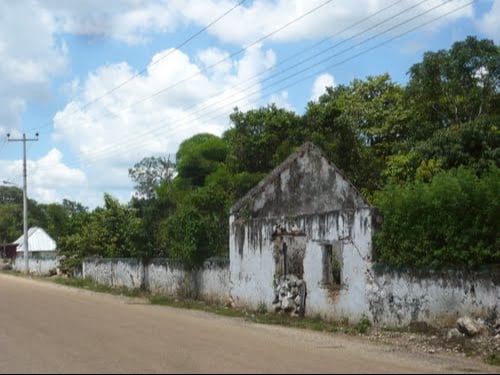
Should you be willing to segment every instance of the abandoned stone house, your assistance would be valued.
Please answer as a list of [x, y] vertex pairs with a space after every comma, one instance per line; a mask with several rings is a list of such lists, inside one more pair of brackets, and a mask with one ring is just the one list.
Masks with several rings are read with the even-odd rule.
[[371, 264], [373, 222], [376, 212], [366, 201], [335, 165], [329, 161], [317, 147], [307, 143], [273, 171], [230, 209], [230, 258], [231, 296], [236, 304], [256, 308], [264, 306], [269, 310], [282, 310], [294, 314], [311, 316], [320, 315], [326, 318], [350, 317], [356, 321], [369, 311], [367, 295], [367, 279]]

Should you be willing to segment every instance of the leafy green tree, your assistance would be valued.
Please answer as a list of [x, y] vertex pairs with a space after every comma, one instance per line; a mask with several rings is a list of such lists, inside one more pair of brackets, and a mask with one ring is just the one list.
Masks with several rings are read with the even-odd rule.
[[114, 257], [128, 257], [143, 258], [149, 256], [147, 252], [147, 243], [143, 229], [141, 220], [137, 215], [136, 211], [128, 206], [120, 204], [117, 200], [108, 194], [104, 195], [104, 207], [99, 207], [89, 214], [84, 214], [75, 217], [74, 219], [80, 218], [81, 227], [76, 231], [71, 234], [61, 238], [60, 245], [61, 254], [66, 256], [71, 260], [71, 264], [79, 263], [85, 257], [91, 256]]
[[22, 234], [23, 228], [23, 212], [22, 210], [23, 194], [22, 190], [16, 187], [6, 186], [0, 186], [0, 244], [10, 243], [18, 238]]
[[329, 158], [341, 169], [347, 174], [348, 178], [364, 192], [367, 197], [383, 185], [383, 171], [388, 157], [393, 154], [402, 152], [406, 148], [405, 144], [407, 137], [407, 121], [409, 113], [405, 108], [403, 98], [404, 89], [398, 85], [392, 82], [388, 74], [374, 77], [368, 77], [365, 81], [356, 79], [347, 86], [340, 85], [334, 88], [327, 88], [327, 92], [319, 98], [319, 102], [310, 102], [304, 116], [306, 124], [304, 138], [311, 141], [323, 149]]
[[229, 202], [227, 192], [215, 184], [197, 189], [191, 193], [172, 215], [163, 221], [160, 227], [160, 235], [165, 243], [170, 258], [177, 260], [190, 267], [200, 266], [205, 259], [215, 255], [228, 255], [228, 216]]
[[218, 169], [226, 159], [229, 149], [227, 142], [220, 138], [214, 135], [206, 133], [200, 133], [182, 142], [176, 155], [178, 174], [179, 178], [187, 181], [190, 185], [197, 186], [203, 186], [206, 177]]
[[356, 175], [362, 159], [362, 144], [352, 123], [343, 121], [340, 119], [344, 111], [342, 98], [345, 96], [349, 89], [345, 86], [339, 86], [335, 88], [327, 88], [327, 92], [319, 98], [319, 102], [310, 102], [304, 115], [304, 139], [312, 142], [323, 150], [328, 158], [336, 164], [354, 183], [357, 180]]
[[246, 172], [251, 173], [267, 173], [282, 162], [295, 148], [303, 142], [300, 117], [293, 112], [278, 108], [274, 104], [244, 113], [236, 109], [230, 116], [233, 126], [230, 130], [226, 131], [223, 137], [231, 146], [227, 161], [228, 166], [232, 173]]
[[416, 150], [420, 157], [423, 161], [435, 159], [440, 161], [443, 169], [447, 170], [461, 166], [467, 166], [473, 169], [476, 173], [480, 174], [489, 170], [491, 166], [495, 166], [500, 167], [500, 130], [497, 125], [500, 125], [500, 117], [485, 116], [474, 121], [453, 125], [449, 128], [436, 131], [430, 139], [420, 144]]
[[154, 198], [156, 189], [160, 186], [162, 182], [170, 182], [174, 176], [174, 163], [162, 157], [146, 157], [129, 169], [129, 177], [136, 183], [135, 188], [139, 196], [148, 199]]
[[425, 268], [442, 269], [477, 269], [485, 265], [500, 264], [498, 211], [500, 213], [500, 169], [493, 167], [481, 177], [477, 177], [474, 172], [462, 167], [460, 169], [443, 172], [433, 177], [430, 183], [416, 181], [404, 186], [390, 184], [375, 195], [375, 202], [385, 218], [381, 229], [375, 236], [377, 259], [380, 263], [396, 267], [419, 269]]
[[437, 129], [475, 120], [484, 114], [499, 114], [500, 108], [500, 48], [490, 40], [479, 40], [475, 37], [469, 37], [464, 41], [454, 43], [450, 50], [440, 50], [436, 52], [426, 52], [421, 63], [414, 64], [409, 70], [410, 78], [407, 88], [408, 99], [415, 111], [416, 121], [414, 125], [416, 139], [424, 139]]
[[0, 244], [4, 244], [13, 242], [22, 234], [23, 228], [22, 208], [20, 205], [12, 203], [5, 203], [0, 205]]

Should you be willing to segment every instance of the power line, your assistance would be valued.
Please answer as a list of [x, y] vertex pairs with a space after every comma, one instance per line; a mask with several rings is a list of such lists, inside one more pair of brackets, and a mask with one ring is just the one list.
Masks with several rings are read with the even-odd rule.
[[[271, 86], [284, 82], [317, 66], [328, 61], [332, 58], [340, 55], [364, 44], [384, 34], [394, 30], [399, 27], [440, 7], [451, 1], [452, 0], [448, 0], [431, 8], [415, 16], [409, 18], [387, 29], [361, 41], [356, 44], [349, 47], [314, 64], [277, 81], [271, 84]], [[136, 134], [134, 139], [124, 140], [123, 142], [119, 142], [103, 148], [93, 154], [106, 154], [106, 150], [112, 151], [115, 147], [132, 142], [136, 144], [140, 144], [136, 139], [143, 136], [140, 134]], [[216, 102], [208, 104], [193, 113], [189, 113], [181, 119], [190, 120], [193, 115], [207, 108], [223, 102], [228, 98], [224, 98]], [[301, 64], [303, 62], [309, 62], [311, 59], [305, 59], [300, 63], [291, 67], [295, 67]], [[246, 89], [261, 85], [259, 84], [261, 83], [247, 87]], [[150, 133], [153, 129], [149, 128], [145, 134]], [[375, 26], [385, 23], [388, 19], [384, 21], [380, 22]], [[251, 93], [250, 95], [260, 92], [260, 89]], [[281, 72], [278, 75], [291, 69], [289, 68]], [[373, 26], [365, 30], [365, 31], [373, 29]], [[263, 81], [265, 81], [276, 77], [271, 77]], [[234, 95], [230, 99], [234, 102]], [[334, 47], [343, 43], [339, 42]], [[355, 35], [358, 36], [364, 32], [359, 33]], [[413, 7], [405, 9], [407, 11]], [[246, 98], [243, 98], [238, 101], [244, 100]], [[393, 15], [389, 19], [393, 19]], [[160, 124], [164, 124], [163, 120]], [[398, 15], [403, 13], [401, 11]], [[317, 56], [322, 53], [314, 55]]]
[[[146, 101], [173, 89], [174, 88], [199, 76], [203, 73], [210, 70], [215, 67], [246, 51], [252, 47], [258, 44], [283, 30], [320, 9], [335, 0], [327, 0], [319, 5], [309, 10], [309, 11], [290, 21], [246, 46], [232, 53], [226, 57], [216, 62], [197, 71], [196, 73], [182, 79], [168, 86], [129, 105], [121, 109], [119, 112], [128, 110]], [[103, 113], [97, 117], [97, 119], [114, 116], [114, 114], [107, 112], [108, 113]]]
[[[348, 38], [343, 40], [336, 44], [312, 56], [313, 58], [325, 53], [330, 50], [352, 39], [389, 21], [429, 0], [423, 0], [418, 3], [376, 24]], [[282, 63], [289, 61], [298, 56], [335, 36], [337, 36], [352, 28], [357, 26], [372, 17], [405, 0], [400, 0], [387, 7], [355, 23], [341, 31], [337, 35], [333, 34], [303, 51], [296, 54], [285, 59]], [[125, 111], [146, 100], [150, 99], [150, 96], [144, 99], [141, 99], [133, 104], [117, 112], [111, 113], [109, 112], [93, 119], [94, 122], [104, 118], [117, 117], [119, 113], [125, 112]], [[254, 80], [267, 72], [275, 69], [275, 67], [271, 67], [240, 83], [231, 87], [232, 88], [241, 86], [241, 84]], [[284, 70], [280, 71], [277, 75], [282, 74], [308, 61], [312, 58], [310, 56], [293, 65]], [[187, 110], [196, 107], [198, 104], [192, 106], [183, 110]], [[268, 77], [260, 83], [264, 82], [273, 77]], [[163, 89], [159, 91], [165, 90]]]
[[[241, 1], [218, 17], [207, 25], [192, 35], [188, 38], [172, 49], [166, 54], [162, 56], [155, 61], [149, 64], [133, 75], [116, 86], [115, 86], [98, 97], [91, 100], [82, 106], [82, 110], [87, 108], [105, 97], [116, 91], [147, 71], [150, 68], [166, 58], [171, 55], [174, 51], [179, 49], [186, 45], [198, 36], [207, 30], [237, 8], [243, 4], [247, 0], [241, 0]], [[39, 129], [50, 126], [52, 122], [48, 123], [35, 129]]]
[[[361, 24], [367, 20], [389, 9], [403, 1], [404, 0], [399, 0], [367, 17], [366, 17], [361, 20], [356, 22], [337, 33], [333, 34], [303, 51], [287, 58], [281, 64], [291, 60], [318, 45], [328, 40], [332, 37], [337, 36]], [[429, 0], [424, 0], [396, 14], [392, 15], [388, 18], [338, 43], [312, 56], [313, 58], [325, 53], [332, 49], [341, 45], [352, 39], [385, 23]], [[279, 72], [274, 76], [269, 77], [258, 83], [258, 85], [269, 80], [311, 60], [311, 57], [307, 57], [299, 62]], [[254, 81], [268, 71], [272, 70], [276, 67], [272, 67], [257, 74], [249, 79], [232, 86], [231, 89], [238, 87], [247, 82]], [[206, 105], [201, 108], [199, 108], [193, 113], [198, 113], [204, 109], [220, 102], [208, 103], [211, 100], [207, 100]], [[103, 118], [112, 117], [116, 117], [119, 115], [115, 113], [109, 113], [104, 116], [93, 119], [96, 121]], [[117, 143], [113, 144], [102, 148], [98, 151], [100, 151], [114, 147]], [[200, 104], [195, 104], [185, 109], [185, 111], [198, 106]], [[215, 95], [219, 95], [227, 90], [226, 88]], [[140, 135], [136, 134], [133, 139], [133, 142]], [[256, 86], [254, 85], [244, 88], [246, 89]], [[146, 134], [152, 129], [149, 129], [144, 133]], [[186, 118], [192, 114], [189, 114], [183, 117]]]
[[[347, 62], [363, 54], [367, 53], [388, 43], [409, 33], [429, 24], [447, 16], [474, 3], [474, 1], [471, 1], [463, 6], [456, 8], [453, 10], [415, 27], [392, 38], [376, 45], [370, 48], [334, 64], [327, 66], [328, 69], [338, 66]], [[310, 78], [316, 74], [318, 74], [315, 71], [314, 73], [304, 77], [296, 81], [279, 88], [279, 90], [290, 87]], [[91, 159], [87, 159], [87, 163], [91, 164], [97, 160], [101, 160], [105, 158], [105, 154], [110, 154], [110, 152], [102, 153], [101, 157], [95, 157]], [[181, 132], [189, 130], [179, 127], [177, 131], [173, 132], [169, 130], [169, 135]], [[138, 144], [141, 148], [145, 143], [136, 142], [136, 144], [131, 148], [137, 148]], [[385, 30], [385, 32], [392, 31], [397, 26], [394, 26], [389, 29]], [[367, 41], [366, 39], [362, 42], [358, 43], [358, 46]], [[248, 98], [243, 98], [238, 100], [237, 102]], [[223, 113], [222, 116], [227, 116], [227, 113]], [[221, 115], [216, 115], [216, 118], [221, 117]], [[448, 1], [441, 4], [443, 5], [450, 1]], [[114, 153], [111, 149], [111, 155]], [[429, 13], [427, 11], [423, 13]], [[373, 37], [367, 39], [373, 39]], [[291, 77], [287, 77], [288, 80]], [[380, 33], [376, 35], [383, 34]], [[283, 82], [284, 80], [279, 81]]]

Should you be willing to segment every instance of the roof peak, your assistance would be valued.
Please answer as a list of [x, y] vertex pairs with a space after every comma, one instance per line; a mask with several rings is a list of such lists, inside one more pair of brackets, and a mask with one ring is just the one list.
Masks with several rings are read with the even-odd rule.
[[314, 154], [326, 160], [331, 167], [344, 179], [366, 204], [368, 206], [370, 206], [368, 202], [363, 198], [361, 194], [345, 175], [345, 173], [332, 162], [318, 146], [308, 140], [300, 146], [296, 151], [291, 154], [281, 163], [270, 172], [255, 186], [251, 189], [237, 202], [230, 208], [230, 215], [238, 211], [244, 206], [246, 201], [257, 194], [264, 189], [267, 184], [279, 175], [285, 170], [296, 160], [306, 154]]

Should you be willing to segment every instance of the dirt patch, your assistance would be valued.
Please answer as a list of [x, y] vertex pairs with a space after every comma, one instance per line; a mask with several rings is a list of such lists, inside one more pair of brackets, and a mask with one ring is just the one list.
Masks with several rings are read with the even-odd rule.
[[476, 337], [468, 337], [465, 335], [450, 335], [451, 327], [447, 328], [437, 329], [430, 326], [421, 326], [412, 326], [405, 328], [391, 328], [371, 327], [367, 332], [365, 336], [371, 341], [385, 344], [399, 348], [409, 352], [433, 354], [453, 354], [464, 357], [480, 359], [492, 365], [499, 365], [498, 360], [500, 357], [500, 336], [485, 332], [481, 335]]

